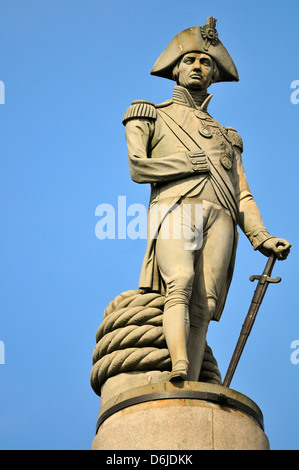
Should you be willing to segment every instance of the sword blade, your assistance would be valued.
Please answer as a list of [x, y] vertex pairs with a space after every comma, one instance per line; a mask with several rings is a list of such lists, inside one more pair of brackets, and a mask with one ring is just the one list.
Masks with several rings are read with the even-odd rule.
[[225, 377], [222, 386], [229, 387], [243, 351], [246, 343], [251, 331], [261, 304], [269, 284], [273, 282], [280, 282], [281, 278], [271, 279], [271, 275], [276, 259], [275, 255], [271, 255], [268, 259], [263, 274], [260, 276], [251, 276], [250, 280], [259, 279], [257, 286], [254, 293], [253, 298], [241, 330], [240, 335], [233, 354]]

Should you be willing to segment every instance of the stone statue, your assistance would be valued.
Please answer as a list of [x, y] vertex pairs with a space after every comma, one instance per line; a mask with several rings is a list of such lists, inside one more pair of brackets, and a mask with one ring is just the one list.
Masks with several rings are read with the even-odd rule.
[[264, 224], [248, 185], [242, 162], [243, 142], [237, 131], [230, 127], [223, 127], [207, 111], [212, 95], [206, 92], [212, 83], [239, 80], [238, 73], [232, 59], [218, 37], [215, 18], [210, 17], [204, 26], [192, 27], [181, 32], [174, 38], [156, 61], [150, 74], [176, 81], [172, 98], [158, 105], [142, 100], [133, 102], [126, 112], [123, 120], [126, 135], [131, 179], [138, 183], [151, 183], [151, 192], [149, 210], [148, 242], [140, 277], [139, 288], [144, 292], [159, 292], [165, 295], [163, 319], [163, 329], [172, 364], [170, 381], [183, 380], [198, 381], [206, 345], [206, 334], [211, 320], [219, 321], [222, 313], [232, 277], [238, 236], [237, 225], [241, 228], [255, 249], [267, 256], [274, 253], [279, 261], [287, 258], [291, 245], [286, 240], [270, 235]]

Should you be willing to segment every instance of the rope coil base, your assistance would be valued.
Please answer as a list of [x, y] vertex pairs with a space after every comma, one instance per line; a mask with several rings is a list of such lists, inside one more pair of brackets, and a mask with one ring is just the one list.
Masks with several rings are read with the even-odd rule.
[[[101, 388], [107, 379], [121, 373], [139, 371], [171, 371], [171, 361], [163, 332], [162, 323], [165, 297], [157, 293], [142, 293], [137, 290], [131, 290], [123, 293], [110, 302], [104, 312], [103, 320], [96, 333], [96, 346], [93, 353], [93, 367], [91, 373], [91, 387], [97, 395], [101, 396]], [[210, 347], [206, 343], [206, 349], [199, 381], [216, 383], [221, 385], [222, 381], [218, 366]]]

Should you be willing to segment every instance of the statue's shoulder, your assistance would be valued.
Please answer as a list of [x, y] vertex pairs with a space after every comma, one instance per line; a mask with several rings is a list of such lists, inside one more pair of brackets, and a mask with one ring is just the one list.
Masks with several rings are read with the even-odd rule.
[[161, 103], [155, 105], [156, 109], [163, 108], [170, 106], [173, 104], [173, 100], [171, 99], [169, 99]]
[[225, 127], [225, 129], [229, 138], [230, 142], [231, 140], [232, 145], [238, 147], [243, 153], [243, 141], [241, 137], [238, 133], [237, 130], [231, 127]]
[[172, 104], [172, 100], [168, 100], [162, 103], [156, 104], [146, 100], [134, 100], [131, 104], [125, 113], [122, 122], [124, 125], [131, 119], [146, 119], [157, 120], [157, 109], [161, 108], [166, 107]]
[[157, 117], [156, 107], [155, 104], [149, 101], [143, 100], [136, 100], [131, 103], [131, 104], [125, 113], [122, 122], [124, 125], [131, 119], [151, 119], [155, 120]]

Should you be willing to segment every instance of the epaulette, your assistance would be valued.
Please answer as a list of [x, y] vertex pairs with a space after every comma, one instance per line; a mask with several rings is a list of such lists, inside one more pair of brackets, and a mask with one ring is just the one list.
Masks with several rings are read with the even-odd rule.
[[230, 142], [231, 140], [232, 145], [238, 147], [243, 153], [243, 141], [241, 137], [236, 130], [236, 129], [229, 127], [225, 127], [225, 131], [226, 129]]
[[122, 123], [125, 125], [128, 120], [133, 119], [143, 118], [144, 119], [151, 119], [155, 120], [157, 117], [157, 115], [154, 103], [148, 101], [142, 100], [137, 100], [132, 102], [131, 106], [127, 109], [123, 118]]

